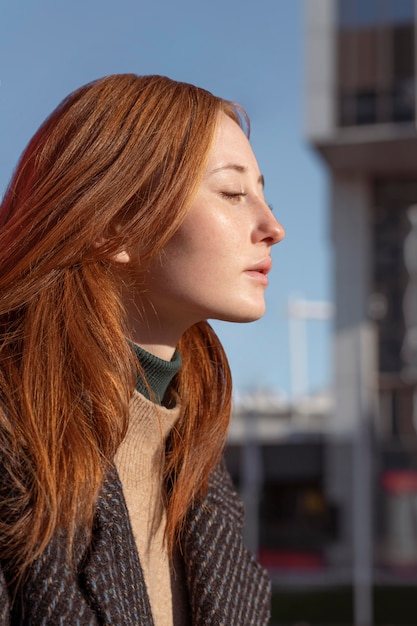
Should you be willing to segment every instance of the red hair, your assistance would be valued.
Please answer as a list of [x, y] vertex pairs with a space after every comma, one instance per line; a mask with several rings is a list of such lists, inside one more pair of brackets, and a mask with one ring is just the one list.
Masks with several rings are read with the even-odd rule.
[[[134, 243], [144, 265], [159, 253], [184, 219], [202, 176], [220, 111], [240, 124], [242, 116], [239, 108], [197, 87], [158, 76], [113, 75], [84, 86], [66, 98], [39, 129], [24, 152], [0, 208], [0, 450], [2, 470], [0, 489], [0, 558], [10, 561], [20, 577], [29, 563], [41, 553], [59, 527], [67, 530], [70, 541], [79, 529], [91, 531], [95, 503], [101, 484], [126, 430], [129, 403], [134, 386], [134, 358], [125, 337], [124, 313], [112, 266], [111, 254]], [[167, 516], [167, 541], [172, 549], [191, 500], [205, 492], [210, 473], [223, 449], [230, 416], [231, 388], [230, 371], [221, 343], [205, 321], [190, 328], [179, 342], [183, 365], [174, 382], [181, 398], [181, 418], [169, 442], [165, 476], [170, 488]], [[106, 243], [98, 248], [94, 244], [100, 237]]]

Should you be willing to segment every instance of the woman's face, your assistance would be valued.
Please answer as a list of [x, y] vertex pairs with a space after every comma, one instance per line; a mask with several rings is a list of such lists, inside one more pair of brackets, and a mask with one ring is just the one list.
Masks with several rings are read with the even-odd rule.
[[222, 113], [208, 158], [205, 174], [187, 216], [175, 234], [151, 265], [141, 285], [141, 292], [147, 300], [141, 303], [142, 310], [154, 312], [161, 325], [170, 324], [185, 329], [195, 323], [209, 318], [237, 322], [253, 321], [261, 317], [265, 309], [264, 296], [271, 267], [271, 247], [283, 239], [285, 232], [266, 204], [263, 193], [263, 179], [256, 160], [246, 136], [237, 124]]

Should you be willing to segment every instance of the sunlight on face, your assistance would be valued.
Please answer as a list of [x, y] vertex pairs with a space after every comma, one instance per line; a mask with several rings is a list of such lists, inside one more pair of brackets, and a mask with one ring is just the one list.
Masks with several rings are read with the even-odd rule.
[[236, 322], [254, 321], [263, 315], [265, 308], [264, 296], [272, 263], [270, 255], [271, 247], [283, 239], [284, 231], [265, 202], [263, 191], [263, 178], [248, 140], [238, 125], [225, 114], [221, 114], [208, 158], [206, 170], [189, 212], [178, 230], [151, 265], [141, 286], [142, 300], [139, 306], [146, 311], [148, 331], [154, 324], [160, 333], [163, 328], [174, 328], [179, 337], [192, 324], [209, 318]]
[[206, 171], [193, 203], [183, 223], [152, 266], [147, 283], [148, 291], [157, 310], [166, 309], [163, 318], [181, 317], [186, 326], [204, 319], [213, 318], [231, 321], [252, 321], [262, 316], [265, 307], [264, 294], [268, 282], [267, 274], [271, 267], [270, 253], [272, 245], [282, 240], [284, 232], [264, 200], [263, 181], [258, 165], [247, 138], [238, 125], [230, 118], [222, 113], [209, 155]]

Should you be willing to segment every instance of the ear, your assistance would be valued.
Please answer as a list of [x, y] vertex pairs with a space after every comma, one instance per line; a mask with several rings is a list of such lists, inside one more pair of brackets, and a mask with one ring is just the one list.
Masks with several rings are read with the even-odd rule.
[[[130, 262], [130, 256], [127, 250], [123, 249], [118, 252], [110, 257], [113, 262], [122, 264], [126, 264]], [[94, 241], [93, 245], [95, 248], [99, 248], [107, 242], [107, 237], [101, 236]]]
[[116, 262], [117, 263], [126, 264], [130, 262], [130, 257], [129, 253], [125, 250], [122, 250], [111, 257], [112, 261]]

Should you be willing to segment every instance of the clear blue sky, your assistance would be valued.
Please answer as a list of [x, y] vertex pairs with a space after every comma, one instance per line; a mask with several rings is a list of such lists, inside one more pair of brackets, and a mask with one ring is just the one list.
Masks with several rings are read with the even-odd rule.
[[[247, 325], [214, 323], [228, 353], [237, 391], [259, 387], [290, 392], [288, 321], [286, 311], [289, 295], [295, 292], [315, 301], [331, 299], [330, 253], [326, 175], [324, 167], [307, 146], [303, 134], [304, 91], [303, 86], [303, 4], [301, 0], [212, 0], [208, 2], [193, 0], [162, 1], [120, 0], [74, 0], [63, 2], [52, 0], [1, 0], [0, 41], [0, 194], [4, 191], [20, 153], [41, 122], [66, 94], [90, 80], [115, 72], [156, 73], [197, 84], [220, 96], [240, 102], [249, 113], [252, 125], [252, 145], [266, 179], [266, 196], [287, 232], [287, 239], [273, 250], [274, 266], [267, 298], [268, 310], [263, 320]], [[309, 366], [310, 388], [315, 389], [328, 384], [331, 378], [329, 324], [315, 321], [308, 323]]]

